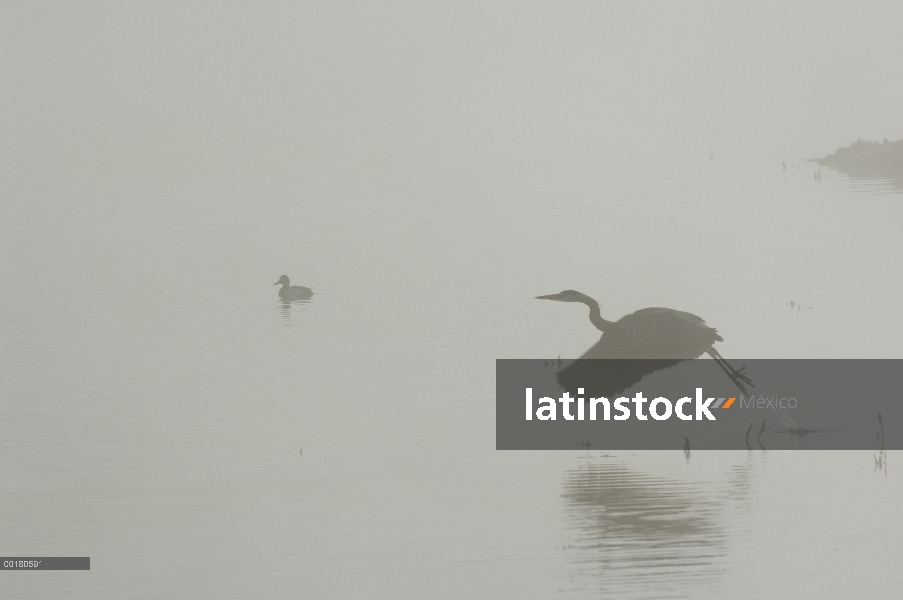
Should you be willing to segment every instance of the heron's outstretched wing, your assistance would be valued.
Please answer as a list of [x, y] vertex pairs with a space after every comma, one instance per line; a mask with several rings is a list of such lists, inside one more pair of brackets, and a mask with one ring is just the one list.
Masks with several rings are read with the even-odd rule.
[[635, 384], [649, 374], [675, 365], [686, 358], [662, 358], [648, 356], [645, 349], [639, 349], [629, 344], [616, 334], [607, 333], [579, 359], [562, 370], [556, 376], [556, 380], [563, 389], [576, 396], [578, 388], [584, 388], [584, 396], [614, 398], [621, 392]]
[[636, 359], [632, 360], [620, 359], [579, 359], [558, 373], [556, 379], [560, 386], [574, 397], [578, 396], [578, 388], [583, 388], [585, 397], [604, 397], [613, 399], [622, 392], [635, 384], [651, 373], [674, 366], [686, 359]]

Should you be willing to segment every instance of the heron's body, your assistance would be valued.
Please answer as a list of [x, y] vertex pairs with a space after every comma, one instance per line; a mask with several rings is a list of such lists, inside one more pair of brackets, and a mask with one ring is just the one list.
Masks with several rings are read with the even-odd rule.
[[311, 289], [301, 286], [290, 286], [289, 278], [284, 274], [274, 285], [282, 284], [282, 286], [278, 292], [279, 297], [285, 300], [304, 300], [312, 298], [313, 293]]
[[[608, 338], [604, 346], [591, 348], [583, 358], [643, 358], [658, 359], [671, 358], [690, 359], [700, 357], [715, 343], [723, 340], [716, 330], [706, 325], [704, 320], [692, 314], [667, 308], [656, 307], [639, 310], [605, 326], [603, 339]], [[596, 356], [599, 354], [609, 354], [609, 356]]]
[[[560, 293], [536, 298], [568, 302], [577, 302], [587, 305], [590, 310], [590, 320], [596, 328], [603, 332], [601, 339], [583, 355], [580, 359], [650, 359], [646, 366], [634, 365], [628, 368], [623, 363], [613, 366], [612, 371], [604, 376], [610, 380], [613, 387], [623, 389], [635, 383], [645, 375], [659, 369], [666, 368], [683, 360], [695, 359], [703, 354], [712, 356], [738, 388], [745, 392], [744, 383], [752, 385], [751, 380], [728, 364], [713, 345], [724, 340], [715, 329], [708, 326], [702, 318], [686, 312], [660, 307], [641, 309], [613, 322], [602, 318], [599, 303], [587, 295], [571, 290], [566, 290]], [[585, 367], [575, 364], [560, 373], [559, 379], [570, 379], [564, 371], [583, 372]], [[598, 367], [592, 367], [598, 372]]]

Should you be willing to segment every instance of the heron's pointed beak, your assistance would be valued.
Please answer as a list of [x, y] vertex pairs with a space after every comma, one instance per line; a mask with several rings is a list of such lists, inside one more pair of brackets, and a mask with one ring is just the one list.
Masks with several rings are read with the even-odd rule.
[[539, 296], [535, 297], [535, 299], [558, 300], [557, 295], [558, 294], [552, 294], [554, 295], [549, 295]]
[[280, 283], [278, 280], [277, 282], [272, 285], [279, 285]]

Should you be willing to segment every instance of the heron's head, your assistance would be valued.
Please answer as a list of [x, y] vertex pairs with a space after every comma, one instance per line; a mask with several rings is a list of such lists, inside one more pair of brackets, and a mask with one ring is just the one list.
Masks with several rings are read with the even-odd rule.
[[585, 298], [584, 294], [581, 293], [574, 290], [565, 290], [557, 294], [537, 296], [536, 299], [554, 300], [564, 302], [583, 302]]
[[280, 278], [274, 285], [284, 284], [285, 285], [289, 285], [289, 279], [287, 275], [282, 275]]

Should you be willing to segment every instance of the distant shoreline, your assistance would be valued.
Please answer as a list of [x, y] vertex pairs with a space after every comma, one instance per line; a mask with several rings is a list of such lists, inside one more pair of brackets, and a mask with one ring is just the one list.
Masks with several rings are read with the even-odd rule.
[[881, 142], [874, 142], [858, 140], [849, 146], [838, 150], [831, 155], [815, 160], [820, 164], [848, 174], [853, 177], [872, 179], [877, 178], [890, 179], [903, 185], [903, 139], [891, 143], [886, 139]]

